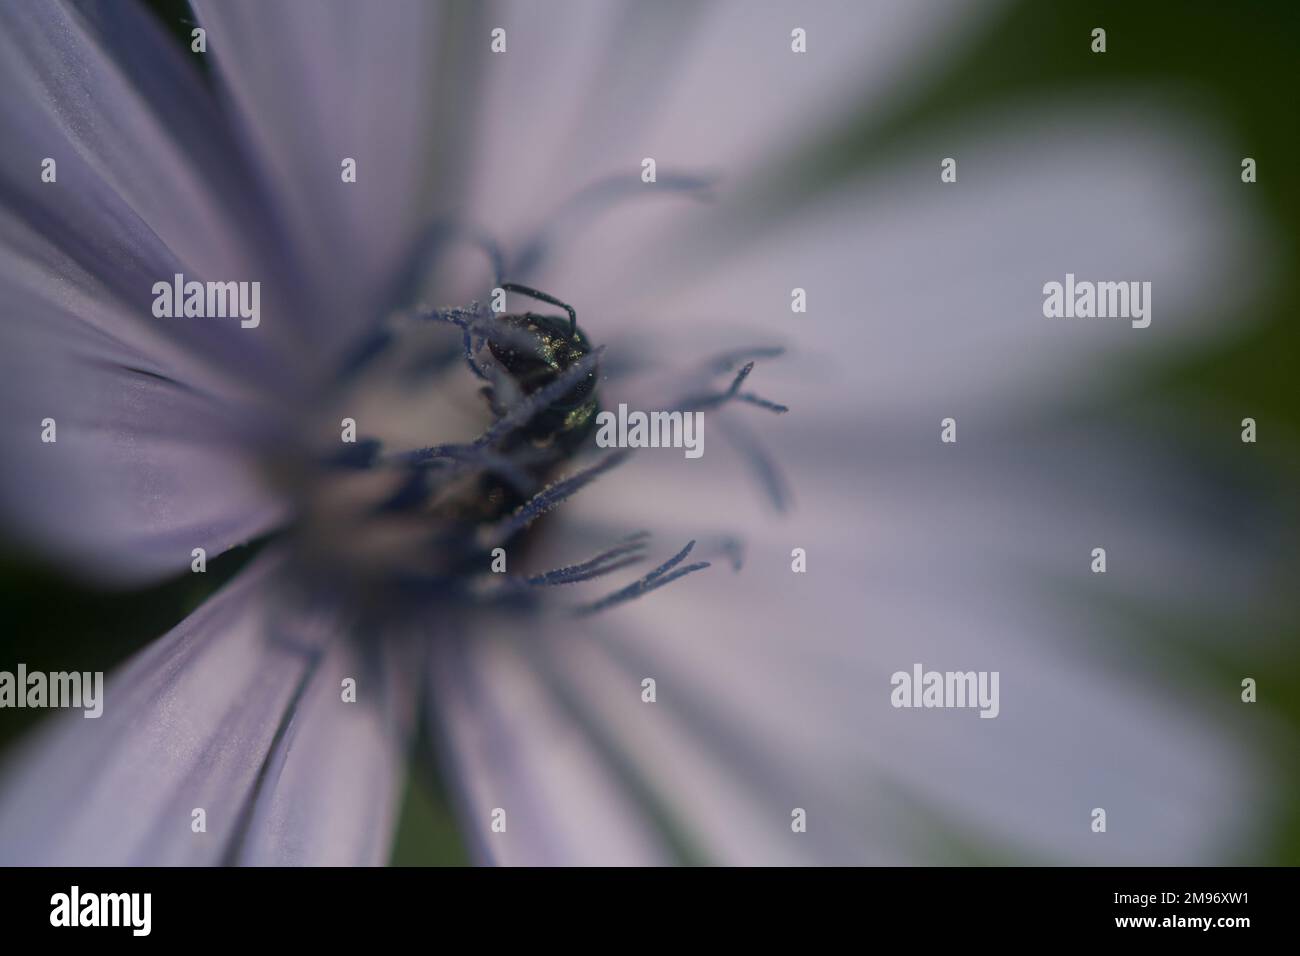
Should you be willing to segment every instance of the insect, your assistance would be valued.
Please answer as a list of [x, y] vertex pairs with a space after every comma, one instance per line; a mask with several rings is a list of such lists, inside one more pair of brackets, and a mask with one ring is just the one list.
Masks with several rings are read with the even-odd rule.
[[[496, 320], [519, 334], [488, 340], [490, 353], [525, 395], [530, 395], [548, 385], [592, 352], [592, 345], [578, 325], [573, 307], [548, 294], [514, 282], [503, 282], [500, 287], [564, 309], [569, 318], [532, 312], [501, 314]], [[599, 408], [596, 390], [598, 372], [594, 365], [570, 390], [536, 413], [513, 437], [515, 447], [527, 441], [537, 448], [554, 447], [559, 457], [567, 457], [575, 452], [592, 432]], [[495, 405], [495, 396], [488, 395], [495, 414], [504, 414], [504, 410]]]
[[[551, 385], [594, 352], [590, 341], [577, 324], [575, 308], [541, 291], [513, 282], [501, 282], [499, 287], [562, 308], [568, 317], [529, 311], [499, 314], [493, 320], [505, 334], [488, 336], [487, 346], [495, 362], [525, 398]], [[546, 484], [559, 464], [575, 455], [594, 430], [599, 407], [597, 395], [598, 370], [593, 362], [568, 390], [546, 402], [525, 421], [510, 430], [498, 441], [497, 452], [513, 459], [518, 470], [525, 473], [539, 486]], [[504, 480], [499, 474], [487, 473], [480, 478], [478, 493], [480, 520], [493, 520], [513, 511], [528, 500], [516, 484]], [[482, 390], [497, 421], [509, 413], [511, 404], [491, 385]]]

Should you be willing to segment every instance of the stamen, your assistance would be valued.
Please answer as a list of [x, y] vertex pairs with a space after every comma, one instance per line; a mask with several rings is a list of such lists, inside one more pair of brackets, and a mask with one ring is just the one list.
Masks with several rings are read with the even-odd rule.
[[494, 444], [512, 432], [527, 425], [533, 417], [570, 392], [596, 367], [604, 353], [604, 347], [599, 347], [581, 358], [543, 387], [524, 397], [473, 443], [476, 448]]
[[555, 236], [577, 234], [584, 226], [583, 220], [590, 220], [622, 201], [654, 195], [661, 197], [668, 193], [678, 193], [703, 201], [711, 200], [716, 177], [707, 175], [695, 175], [660, 170], [654, 190], [647, 190], [638, 179], [631, 180], [624, 174], [613, 175], [588, 185], [562, 204], [556, 211], [546, 218], [544, 225], [520, 246], [518, 253], [510, 263], [510, 274], [524, 277], [544, 263], [548, 247]]
[[459, 328], [462, 332], [463, 356], [467, 365], [473, 374], [481, 380], [490, 381], [489, 377], [475, 359], [476, 346], [474, 340], [473, 331], [481, 315], [481, 307], [476, 300], [469, 308], [451, 307], [418, 313], [418, 317], [430, 320], [446, 322]]
[[785, 512], [790, 499], [789, 486], [780, 469], [748, 427], [733, 418], [720, 421], [718, 426], [729, 441], [746, 459], [755, 473], [774, 508], [779, 512]]
[[525, 469], [526, 465], [541, 460], [541, 456], [519, 455], [512, 457], [499, 454], [491, 449], [466, 446], [444, 446], [443, 454], [439, 456], [439, 461], [455, 461], [460, 467], [449, 467], [444, 473], [449, 480], [480, 471], [494, 474], [504, 479], [518, 494], [527, 495], [534, 493], [536, 481]]
[[505, 457], [494, 454], [487, 450], [512, 433], [525, 426], [538, 414], [569, 392], [597, 366], [604, 349], [599, 347], [575, 363], [542, 388], [524, 397], [503, 415], [486, 431], [470, 444], [447, 444], [402, 452], [397, 457], [407, 464], [419, 464], [441, 458], [452, 458], [464, 461], [472, 461], [518, 472]]
[[740, 400], [779, 414], [787, 412], [789, 407], [765, 399], [752, 393], [740, 394], [738, 390], [753, 370], [755, 363], [751, 360], [741, 368], [725, 392], [704, 394], [679, 401], [676, 407], [688, 411], [715, 408], [733, 400]]
[[375, 358], [386, 350], [392, 342], [394, 337], [392, 331], [386, 328], [379, 328], [366, 337], [343, 362], [339, 372], [339, 380], [345, 382], [351, 380]]
[[735, 368], [737, 363], [755, 359], [779, 357], [785, 353], [785, 348], [781, 346], [757, 346], [723, 353], [708, 360], [705, 364], [706, 369], [713, 374], [728, 372]]
[[[482, 490], [488, 497], [480, 510], [465, 507], [460, 497], [452, 498], [441, 549], [464, 557], [442, 563], [448, 573], [414, 574], [409, 583], [427, 595], [454, 595], [476, 601], [519, 602], [529, 607], [545, 605], [538, 590], [602, 578], [646, 559], [648, 532], [637, 532], [588, 560], [525, 577], [490, 575], [464, 569], [478, 567], [487, 550], [505, 543], [630, 456], [630, 450], [614, 451], [576, 472], [536, 491], [539, 483], [578, 448], [580, 442], [510, 441], [592, 377], [599, 366], [607, 376], [604, 347], [592, 350], [528, 394], [492, 361], [479, 362], [488, 344], [526, 350], [537, 346], [533, 336], [498, 318], [475, 300], [466, 307], [416, 308], [404, 317], [446, 324], [460, 330], [460, 348], [443, 339], [438, 355], [445, 366], [459, 355], [474, 376], [484, 383], [494, 422], [469, 444], [444, 444], [383, 456], [381, 444], [369, 439], [340, 455], [337, 464], [352, 467], [397, 466], [402, 481], [379, 510], [415, 509], [436, 498], [467, 474], [488, 473], [500, 479]], [[571, 336], [578, 336], [574, 310], [546, 293], [502, 280], [505, 275], [525, 277], [545, 260], [553, 239], [616, 202], [649, 194], [622, 176], [600, 181], [575, 195], [510, 257], [484, 233], [457, 223], [441, 223], [428, 233], [431, 247], [452, 240], [469, 240], [489, 256], [494, 286], [528, 295], [567, 309]], [[681, 381], [678, 387], [689, 396], [667, 408], [695, 412], [740, 402], [780, 415], [789, 407], [743, 389], [758, 360], [783, 355], [781, 346], [756, 346], [715, 355]], [[694, 538], [672, 557], [637, 580], [594, 601], [569, 608], [574, 615], [587, 616], [634, 600], [711, 565], [709, 559], [686, 563], [688, 556], [725, 559], [738, 571], [744, 558], [741, 544], [735, 538], [707, 536], [701, 549]], [[785, 480], [753, 434], [731, 416], [720, 416], [719, 428], [748, 461], [777, 511], [784, 510], [789, 497]], [[392, 326], [374, 331], [349, 357], [352, 370], [365, 366], [397, 338]], [[659, 189], [707, 196], [712, 179], [660, 173]], [[714, 390], [714, 377], [736, 372], [724, 390]], [[502, 517], [503, 509], [526, 497], [526, 502]], [[436, 511], [429, 514], [434, 529], [441, 528]], [[513, 494], [500, 495], [503, 483]]]
[[594, 602], [577, 607], [574, 613], [580, 616], [586, 616], [635, 599], [687, 575], [711, 566], [710, 562], [697, 562], [678, 569], [672, 570], [686, 558], [695, 546], [693, 539], [678, 553], [655, 569], [633, 583]]
[[630, 536], [621, 544], [583, 563], [552, 570], [526, 579], [528, 584], [536, 586], [549, 586], [579, 582], [601, 576], [643, 560], [649, 532], [642, 531]]
[[728, 398], [736, 394], [740, 386], [753, 370], [755, 362], [751, 360], [742, 367], [735, 377], [727, 393]]
[[325, 460], [327, 464], [337, 467], [355, 469], [369, 469], [376, 463], [382, 444], [379, 440], [372, 438], [364, 438], [357, 442], [346, 444], [339, 450], [328, 456]]
[[414, 250], [398, 288], [413, 297], [420, 280], [424, 275], [443, 245], [459, 240], [463, 240], [479, 248], [488, 258], [491, 264], [494, 282], [499, 282], [504, 272], [504, 257], [498, 242], [484, 230], [447, 218], [433, 221], [415, 241]]
[[499, 545], [579, 491], [596, 478], [627, 460], [630, 454], [628, 450], [619, 450], [608, 455], [596, 464], [549, 486], [537, 494], [508, 517], [484, 529], [480, 536], [482, 547], [489, 548]]
[[789, 407], [785, 405], [772, 402], [752, 393], [742, 393], [736, 396], [737, 400], [751, 404], [778, 414], [783, 414], [789, 411]]

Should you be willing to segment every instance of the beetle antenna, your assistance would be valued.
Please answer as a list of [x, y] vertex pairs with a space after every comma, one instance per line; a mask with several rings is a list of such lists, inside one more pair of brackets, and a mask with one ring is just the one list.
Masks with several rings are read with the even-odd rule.
[[499, 284], [502, 290], [516, 292], [564, 309], [568, 313], [570, 320], [570, 338], [575, 337], [577, 332], [576, 313], [573, 307], [548, 294], [518, 283], [510, 282], [503, 282]]

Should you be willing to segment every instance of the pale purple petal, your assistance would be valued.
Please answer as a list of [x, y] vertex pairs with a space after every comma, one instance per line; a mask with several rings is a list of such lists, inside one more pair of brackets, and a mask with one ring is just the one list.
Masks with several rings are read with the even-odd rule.
[[[488, 626], [476, 621], [472, 635], [441, 634], [432, 649], [430, 691], [438, 738], [458, 793], [462, 828], [472, 852], [479, 861], [513, 865], [605, 865], [656, 864], [670, 861], [662, 838], [650, 824], [645, 809], [608, 761], [608, 755], [593, 745], [590, 729], [554, 695], [525, 648], [536, 636], [533, 624], [505, 621]], [[493, 832], [494, 811], [505, 810], [505, 832]]]
[[[30, 737], [4, 768], [4, 785], [0, 787], [0, 861], [8, 865], [156, 865], [222, 863], [243, 827], [266, 760], [283, 721], [294, 705], [325, 641], [338, 634], [338, 622], [325, 614], [312, 616], [287, 603], [277, 557], [262, 557], [182, 623], [106, 678], [102, 717], [88, 720], [79, 710], [60, 714]], [[195, 809], [206, 811], [206, 832], [193, 832]]]
[[[35, 548], [103, 579], [139, 581], [185, 570], [198, 546], [213, 556], [266, 531], [284, 518], [284, 507], [248, 459], [252, 422], [263, 436], [274, 433], [293, 376], [282, 372], [286, 332], [273, 321], [249, 330], [230, 320], [160, 319], [152, 315], [152, 285], [177, 273], [220, 279], [256, 278], [258, 218], [242, 195], [239, 160], [214, 102], [149, 15], [130, 3], [82, 13], [59, 4], [5, 5], [0, 12], [0, 121], [16, 143], [0, 155], [0, 187], [8, 196], [0, 215], [0, 310], [0, 394], [6, 411], [0, 430], [8, 454], [0, 488], [2, 520]], [[57, 161], [57, 181], [41, 182], [42, 158]], [[41, 442], [45, 419], [53, 419], [57, 442]], [[153, 65], [148, 76], [138, 69], [144, 59]]]
[[[1197, 864], [1219, 859], [1253, 824], [1237, 807], [1269, 805], [1275, 786], [1263, 752], [1240, 744], [1252, 733], [1229, 688], [1218, 701], [1153, 677], [1145, 650], [1158, 635], [1120, 612], [1124, 593], [1161, 594], [1164, 603], [1221, 623], [1227, 635], [1266, 595], [1265, 555], [1240, 539], [1250, 529], [1216, 523], [1211, 487], [1102, 434], [1036, 435], [1032, 453], [986, 437], [982, 456], [959, 460], [936, 441], [842, 430], [833, 452], [825, 431], [786, 461], [803, 504], [782, 522], [763, 521], [758, 506], [725, 505], [725, 490], [648, 456], [624, 468], [622, 489], [595, 487], [574, 509], [594, 521], [614, 522], [629, 495], [638, 496], [662, 535], [701, 533], [733, 517], [746, 536], [747, 565], [738, 575], [716, 569], [607, 614], [599, 641], [547, 640], [577, 695], [682, 812], [690, 808], [712, 853], [726, 861], [955, 862], [939, 842], [920, 838], [936, 820], [960, 821], [973, 842], [1055, 862]], [[990, 721], [971, 711], [909, 711], [890, 707], [890, 676], [918, 662], [937, 670], [1000, 670], [1001, 714]], [[648, 722], [624, 693], [628, 682], [655, 677], [664, 716]], [[1087, 812], [1101, 805], [1125, 828], [1123, 842], [1088, 841]], [[1114, 578], [1089, 574], [1090, 548], [1105, 543], [1125, 566]], [[790, 808], [809, 810], [809, 841], [786, 844]], [[808, 573], [791, 573], [791, 548], [807, 548]], [[839, 840], [830, 848], [811, 838], [818, 826]], [[682, 773], [655, 772], [670, 756]]]
[[[0, 124], [12, 146], [0, 154], [0, 186], [6, 197], [0, 221], [0, 244], [6, 252], [6, 278], [60, 304], [88, 296], [97, 307], [76, 309], [83, 319], [114, 341], [139, 351], [139, 359], [190, 385], [217, 388], [251, 382], [268, 389], [286, 387], [300, 372], [283, 351], [294, 337], [302, 341], [301, 310], [290, 307], [294, 288], [275, 249], [280, 245], [256, 200], [258, 185], [241, 156], [216, 101], [150, 15], [130, 2], [83, 14], [56, 1], [48, 4], [5, 4], [0, 11]], [[262, 308], [275, 316], [255, 330], [239, 329], [238, 323], [154, 318], [152, 285], [179, 272], [200, 280], [268, 280]], [[41, 181], [43, 159], [57, 162], [56, 182]]]
[[[11, 287], [5, 307], [18, 313], [0, 325], [0, 376], [6, 413], [0, 420], [0, 442], [6, 450], [5, 468], [0, 473], [0, 500], [6, 525], [35, 549], [78, 568], [84, 574], [111, 582], [137, 582], [190, 571], [195, 548], [203, 548], [210, 559], [267, 531], [286, 519], [286, 508], [250, 456], [254, 450], [248, 441], [253, 412], [162, 375], [81, 321], [84, 311], [71, 312]], [[45, 420], [53, 419], [55, 442], [42, 442]]]
[[[940, 418], [1038, 395], [1067, 396], [1077, 387], [1109, 380], [1096, 374], [1100, 363], [1166, 358], [1210, 339], [1241, 334], [1244, 326], [1217, 321], [1224, 309], [1262, 292], [1275, 266], [1260, 229], [1219, 171], [1230, 157], [1192, 117], [1164, 110], [1156, 123], [1148, 108], [1136, 103], [1100, 116], [1080, 108], [1076, 120], [1090, 130], [1086, 144], [1039, 109], [998, 118], [999, 127], [965, 131], [926, 145], [825, 198], [769, 221], [750, 222], [741, 207], [678, 208], [674, 234], [645, 236], [640, 256], [614, 253], [614, 233], [629, 229], [623, 213], [566, 240], [571, 251], [536, 281], [547, 289], [563, 289], [577, 305], [600, 302], [599, 314], [586, 321], [604, 337], [642, 329], [653, 315], [653, 346], [669, 358], [762, 341], [790, 345], [792, 356], [757, 370], [754, 386], [822, 422], [877, 416], [937, 427]], [[1064, 280], [1068, 271], [1083, 279], [1146, 280], [1152, 287], [1152, 326], [1135, 330], [1126, 319], [1048, 319], [1043, 314], [1043, 283]], [[980, 180], [977, 188], [939, 182], [939, 157], [953, 155]], [[747, 226], [745, 237], [713, 232], [713, 224], [733, 214]], [[791, 313], [791, 291], [805, 288], [808, 312]], [[793, 416], [771, 426], [791, 431]]]
[[[268, 179], [268, 200], [289, 230], [296, 254], [312, 279], [314, 351], [328, 355], [380, 316], [387, 283], [407, 265], [415, 235], [429, 224], [438, 146], [453, 146], [437, 123], [448, 120], [432, 107], [440, 69], [451, 63], [438, 30], [442, 7], [416, 0], [364, 5], [338, 0], [284, 0], [274, 3], [200, 0], [193, 4], [200, 23], [207, 29], [210, 54], [239, 131]], [[356, 182], [343, 182], [343, 160], [356, 160]], [[467, 85], [469, 77], [449, 77], [448, 81]]]
[[[604, 177], [620, 174], [636, 184], [644, 157], [654, 157], [663, 176], [670, 171], [719, 174], [721, 191], [730, 190], [765, 166], [818, 140], [845, 112], [866, 112], [892, 95], [903, 78], [921, 75], [939, 46], [964, 42], [971, 22], [980, 20], [985, 4], [889, 2], [873, 4], [870, 16], [851, 0], [799, 4], [583, 2], [541, 5], [523, 1], [495, 7], [490, 25], [507, 30], [508, 52], [492, 56], [483, 42], [484, 87], [471, 185], [471, 209], [477, 223], [516, 243], [526, 230], [537, 227], [562, 199]], [[663, 199], [626, 204], [617, 217], [621, 227], [607, 237], [606, 260], [620, 261], [672, 219], [675, 202]], [[793, 54], [791, 31], [798, 26], [807, 32], [808, 54]]]
[[[411, 682], [393, 653], [396, 643], [387, 643], [381, 634], [350, 633], [332, 642], [311, 678], [269, 762], [246, 837], [239, 850], [237, 863], [253, 865], [302, 866], [380, 865], [387, 862], [402, 791], [407, 738], [411, 729]], [[344, 700], [344, 679], [355, 680], [355, 698]]]

